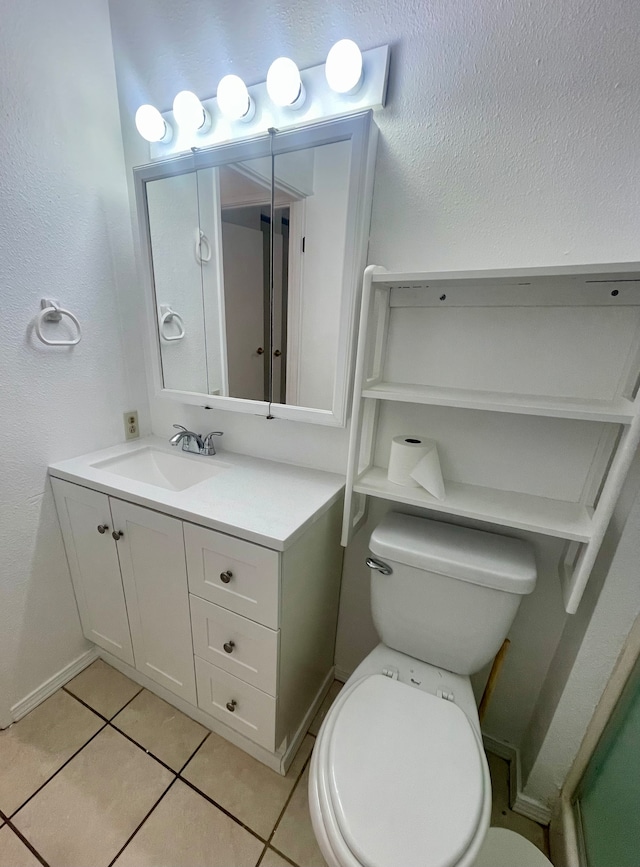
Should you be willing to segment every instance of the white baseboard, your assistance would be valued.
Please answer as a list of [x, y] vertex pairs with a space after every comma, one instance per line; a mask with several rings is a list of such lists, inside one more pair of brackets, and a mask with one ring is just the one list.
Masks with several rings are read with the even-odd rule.
[[512, 807], [513, 811], [518, 813], [542, 825], [549, 825], [551, 818], [551, 812], [550, 808], [541, 802], [522, 793], [518, 792]]
[[334, 670], [334, 675], [335, 679], [343, 683], [344, 683], [348, 680], [352, 673], [352, 671], [348, 671], [345, 669], [336, 666]]
[[521, 770], [519, 750], [511, 744], [499, 740], [483, 733], [483, 741], [486, 750], [510, 762], [509, 787], [509, 799], [512, 810], [542, 825], [549, 825], [551, 818], [551, 809], [544, 804], [522, 793]]
[[483, 733], [483, 742], [486, 750], [515, 765], [518, 764], [518, 751], [516, 747], [509, 743], [497, 739], [487, 734]]
[[92, 647], [75, 660], [63, 668], [39, 687], [11, 707], [10, 711], [13, 722], [16, 722], [40, 704], [94, 661], [98, 658], [96, 647]]

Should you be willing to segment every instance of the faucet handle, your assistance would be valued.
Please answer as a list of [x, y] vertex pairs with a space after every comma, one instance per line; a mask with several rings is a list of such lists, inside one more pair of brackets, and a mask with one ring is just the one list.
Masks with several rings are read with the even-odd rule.
[[224, 432], [220, 431], [212, 431], [203, 437], [203, 440], [205, 444], [206, 445], [210, 443], [210, 438], [214, 436], [222, 436]]
[[187, 428], [179, 424], [173, 424], [173, 428], [174, 428], [187, 432]]

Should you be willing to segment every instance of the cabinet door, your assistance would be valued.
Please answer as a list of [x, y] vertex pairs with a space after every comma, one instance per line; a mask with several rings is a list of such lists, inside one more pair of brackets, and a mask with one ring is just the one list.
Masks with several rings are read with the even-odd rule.
[[[130, 665], [134, 665], [134, 658], [116, 546], [111, 534], [113, 528], [107, 495], [53, 477], [51, 481], [84, 635], [90, 640]], [[107, 528], [101, 533], [97, 527]]]
[[115, 499], [110, 500], [115, 530], [123, 533], [117, 544], [136, 661], [136, 668], [159, 684], [193, 704], [197, 704], [182, 523], [177, 519]]

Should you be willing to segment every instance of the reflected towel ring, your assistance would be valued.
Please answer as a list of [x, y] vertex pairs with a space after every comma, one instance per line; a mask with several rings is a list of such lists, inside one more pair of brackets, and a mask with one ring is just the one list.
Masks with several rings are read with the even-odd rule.
[[[200, 229], [198, 229], [196, 234], [195, 253], [196, 262], [200, 265], [207, 263], [211, 260], [212, 252], [210, 243], [204, 232]], [[207, 249], [203, 256], [203, 245]]]
[[[41, 311], [36, 318], [35, 325], [35, 333], [39, 340], [46, 345], [53, 346], [73, 346], [78, 344], [82, 337], [81, 327], [79, 321], [75, 315], [68, 310], [60, 307], [57, 302], [49, 299], [41, 299]], [[77, 334], [74, 339], [60, 340], [51, 340], [45, 337], [42, 332], [42, 326], [44, 322], [60, 322], [63, 316], [68, 317], [73, 323], [77, 330]]]
[[[169, 305], [161, 305], [160, 310], [161, 316], [159, 326], [160, 336], [166, 341], [175, 341], [183, 339], [186, 333], [183, 319], [177, 312], [173, 311]], [[179, 328], [179, 334], [171, 336], [165, 333], [164, 329], [165, 323], [176, 321]]]

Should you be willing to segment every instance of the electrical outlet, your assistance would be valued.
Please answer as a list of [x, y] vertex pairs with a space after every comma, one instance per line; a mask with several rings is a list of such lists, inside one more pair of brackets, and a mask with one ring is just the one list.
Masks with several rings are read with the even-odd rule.
[[139, 437], [138, 416], [137, 411], [134, 410], [123, 413], [125, 432], [125, 439], [128, 440], [134, 439]]

